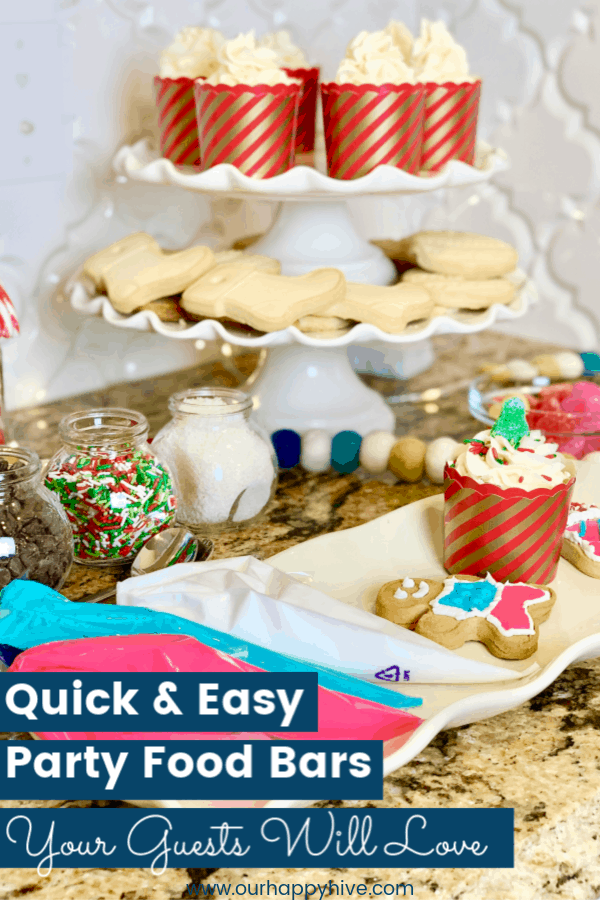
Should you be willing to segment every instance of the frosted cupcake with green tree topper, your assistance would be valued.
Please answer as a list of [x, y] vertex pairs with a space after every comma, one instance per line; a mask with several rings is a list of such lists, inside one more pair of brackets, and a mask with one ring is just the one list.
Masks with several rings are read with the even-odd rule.
[[560, 454], [556, 444], [547, 442], [540, 431], [530, 431], [526, 421], [524, 403], [517, 398], [511, 398], [503, 404], [500, 416], [491, 430], [482, 431], [466, 441], [455, 459], [447, 465], [445, 473], [445, 566], [449, 572], [483, 577], [489, 572], [498, 581], [548, 583], [555, 577], [575, 477], [570, 461]]

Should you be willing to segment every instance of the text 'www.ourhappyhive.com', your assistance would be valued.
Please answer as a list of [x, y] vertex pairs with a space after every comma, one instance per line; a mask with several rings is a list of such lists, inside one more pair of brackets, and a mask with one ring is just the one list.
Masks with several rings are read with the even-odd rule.
[[324, 884], [272, 883], [268, 881], [264, 883], [241, 883], [237, 884], [213, 883], [191, 883], [187, 885], [187, 893], [189, 897], [236, 897], [245, 895], [263, 897], [283, 896], [321, 900], [332, 897], [341, 896], [349, 897], [360, 896], [371, 898], [380, 896], [413, 897], [413, 886], [408, 883], [384, 883], [378, 882], [371, 885], [330, 881]]

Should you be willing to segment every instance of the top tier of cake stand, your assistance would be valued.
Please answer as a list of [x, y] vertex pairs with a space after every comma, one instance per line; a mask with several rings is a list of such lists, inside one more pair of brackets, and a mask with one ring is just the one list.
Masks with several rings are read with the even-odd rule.
[[319, 201], [323, 202], [352, 199], [356, 197], [422, 193], [449, 187], [459, 187], [473, 185], [486, 181], [508, 165], [507, 155], [501, 149], [493, 148], [482, 142], [478, 142], [475, 166], [455, 160], [450, 162], [437, 174], [414, 175], [393, 166], [380, 165], [365, 176], [349, 180], [330, 178], [323, 170], [322, 154], [315, 153], [315, 166], [297, 165], [281, 175], [266, 179], [248, 177], [232, 164], [221, 164], [199, 173], [189, 167], [177, 167], [151, 147], [147, 139], [143, 139], [130, 146], [125, 144], [116, 154], [112, 165], [118, 174], [136, 180], [156, 184], [177, 185], [190, 190], [212, 194], [234, 194], [241, 198], [280, 201]]

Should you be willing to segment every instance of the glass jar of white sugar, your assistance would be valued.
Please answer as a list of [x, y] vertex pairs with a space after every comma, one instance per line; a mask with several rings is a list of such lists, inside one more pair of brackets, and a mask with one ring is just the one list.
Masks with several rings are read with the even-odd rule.
[[152, 444], [153, 451], [169, 468], [174, 480], [177, 499], [177, 521], [195, 531], [214, 531], [247, 524], [259, 516], [273, 497], [277, 481], [277, 462], [270, 440], [251, 419], [252, 399], [240, 390], [217, 388], [189, 389], [172, 395], [168, 401], [172, 419], [159, 431]]

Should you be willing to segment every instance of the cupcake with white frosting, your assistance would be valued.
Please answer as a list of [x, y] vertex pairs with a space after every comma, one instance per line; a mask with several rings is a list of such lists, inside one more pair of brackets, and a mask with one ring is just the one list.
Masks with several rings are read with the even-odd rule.
[[196, 167], [200, 165], [200, 148], [197, 128], [194, 92], [195, 79], [208, 77], [217, 68], [217, 53], [224, 40], [223, 36], [215, 29], [190, 26], [182, 29], [175, 37], [172, 42], [161, 54], [159, 75], [154, 78], [155, 94], [159, 119], [161, 154], [176, 165], [190, 165]]
[[285, 30], [265, 34], [260, 39], [260, 45], [273, 51], [276, 55], [279, 66], [291, 77], [299, 81], [301, 86], [295, 147], [297, 154], [304, 153], [310, 153], [314, 150], [316, 113], [320, 70], [318, 66], [312, 66], [304, 53], [293, 41], [289, 33]]
[[193, 80], [208, 77], [217, 69], [217, 54], [225, 39], [221, 33], [215, 29], [191, 26], [187, 26], [177, 33], [171, 44], [162, 51], [160, 58], [160, 77], [175, 79], [185, 77]]
[[476, 434], [445, 469], [445, 566], [450, 573], [484, 577], [489, 571], [497, 581], [548, 583], [554, 578], [560, 555], [571, 495], [575, 480], [570, 463], [558, 452], [557, 445], [545, 441], [541, 432], [530, 432], [526, 422], [524, 404], [517, 397], [505, 401], [500, 417], [493, 428]]
[[223, 43], [218, 49], [216, 68], [206, 79], [197, 81], [195, 89], [197, 118], [203, 170], [224, 163], [232, 164], [248, 175], [254, 177], [271, 177], [285, 171], [294, 164], [295, 137], [301, 84], [282, 69], [275, 51], [258, 43], [253, 31]]
[[412, 45], [412, 35], [401, 23], [391, 22], [386, 29], [374, 32], [360, 32], [348, 45], [345, 58], [340, 62], [334, 82], [321, 85], [328, 166], [330, 176], [347, 179], [361, 177], [379, 165], [392, 165], [417, 175], [420, 165], [424, 103], [423, 86], [417, 83], [409, 58]]
[[290, 33], [285, 30], [281, 30], [274, 32], [270, 32], [259, 38], [259, 45], [272, 51], [276, 54], [279, 65], [283, 68], [288, 69], [300, 69], [309, 67], [309, 63], [304, 53], [292, 40]]
[[481, 85], [481, 80], [470, 73], [467, 56], [463, 47], [456, 42], [443, 23], [422, 19], [419, 37], [414, 42], [411, 52], [411, 63], [416, 79], [424, 85], [425, 97], [425, 111], [421, 168], [427, 171], [436, 171], [454, 159], [473, 165], [475, 157], [477, 123]]

